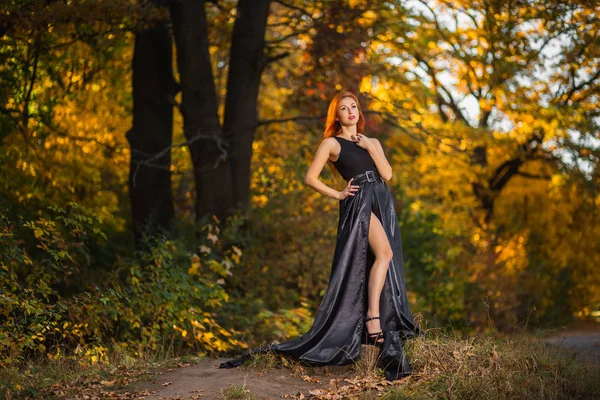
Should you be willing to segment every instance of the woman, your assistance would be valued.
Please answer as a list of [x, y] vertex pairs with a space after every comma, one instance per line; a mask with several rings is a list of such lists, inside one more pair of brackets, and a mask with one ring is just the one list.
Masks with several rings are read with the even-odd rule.
[[[352, 93], [346, 91], [337, 94], [329, 105], [324, 137], [305, 176], [305, 183], [322, 194], [338, 200], [340, 205], [337, 237], [328, 287], [316, 314], [312, 327], [303, 336], [287, 342], [267, 345], [251, 350], [241, 357], [221, 364], [220, 368], [236, 367], [252, 354], [271, 350], [293, 357], [310, 365], [345, 365], [360, 359], [360, 345], [364, 343], [379, 346], [381, 350], [377, 365], [385, 370], [386, 378], [391, 381], [409, 375], [411, 370], [402, 350], [402, 341], [420, 333], [410, 311], [405, 288], [401, 239], [392, 195], [386, 183], [392, 176], [392, 169], [378, 140], [363, 135], [364, 119], [357, 97]], [[317, 179], [327, 161], [348, 183], [340, 192]]]

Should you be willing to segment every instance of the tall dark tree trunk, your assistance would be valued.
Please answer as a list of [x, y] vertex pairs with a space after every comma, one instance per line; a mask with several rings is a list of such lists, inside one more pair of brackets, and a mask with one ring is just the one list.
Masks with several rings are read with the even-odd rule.
[[229, 156], [233, 186], [233, 195], [235, 205], [244, 209], [249, 206], [250, 194], [250, 165], [252, 153], [252, 145], [257, 124], [257, 101], [261, 76], [268, 61], [264, 51], [265, 47], [265, 33], [270, 0], [239, 0], [237, 8], [237, 15], [234, 27], [230, 55], [230, 63], [227, 86], [227, 96], [225, 108], [224, 131], [230, 146]]
[[172, 74], [172, 43], [166, 24], [160, 23], [136, 34], [133, 60], [132, 64], [133, 76], [133, 125], [126, 135], [131, 148], [129, 183], [129, 192], [131, 204], [133, 228], [136, 249], [141, 251], [144, 247], [142, 241], [142, 234], [146, 228], [152, 233], [159, 229], [169, 232], [172, 228], [175, 215], [171, 187], [171, 158], [173, 107], [171, 99], [174, 95], [175, 86]]
[[216, 92], [210, 59], [206, 17], [203, 0], [170, 0], [170, 9], [177, 49], [177, 63], [181, 78], [182, 100], [181, 110], [184, 118], [184, 132], [188, 142], [193, 165], [196, 185], [196, 221], [202, 221], [214, 214], [221, 219], [231, 215], [233, 208], [232, 184], [227, 149], [218, 115]]

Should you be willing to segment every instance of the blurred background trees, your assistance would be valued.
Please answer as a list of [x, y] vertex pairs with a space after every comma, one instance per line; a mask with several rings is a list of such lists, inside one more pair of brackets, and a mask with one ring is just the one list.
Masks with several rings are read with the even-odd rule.
[[[411, 303], [433, 323], [467, 330], [491, 327], [504, 332], [528, 325], [551, 326], [597, 315], [600, 303], [599, 195], [598, 96], [600, 73], [597, 10], [587, 2], [401, 1], [167, 1], [57, 1], [13, 0], [2, 4], [0, 16], [1, 261], [0, 312], [4, 318], [0, 350], [4, 365], [37, 352], [57, 357], [79, 347], [84, 360], [101, 360], [109, 343], [136, 350], [171, 343], [214, 355], [250, 343], [294, 337], [306, 330], [327, 286], [334, 248], [338, 204], [301, 184], [303, 176], [321, 139], [327, 104], [335, 93], [347, 87], [357, 93], [367, 120], [366, 134], [380, 139], [395, 171], [390, 186], [396, 198]], [[340, 190], [344, 183], [325, 168], [320, 178]]]

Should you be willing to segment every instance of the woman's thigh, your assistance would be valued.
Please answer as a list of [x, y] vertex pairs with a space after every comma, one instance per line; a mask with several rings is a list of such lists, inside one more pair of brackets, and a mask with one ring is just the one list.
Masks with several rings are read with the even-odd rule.
[[368, 240], [372, 251], [376, 258], [383, 259], [392, 259], [393, 253], [388, 239], [386, 234], [380, 221], [375, 214], [372, 211], [371, 213]]

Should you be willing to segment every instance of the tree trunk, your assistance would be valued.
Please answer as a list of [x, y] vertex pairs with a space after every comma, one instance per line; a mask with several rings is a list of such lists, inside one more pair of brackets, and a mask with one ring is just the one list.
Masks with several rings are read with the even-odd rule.
[[252, 153], [252, 145], [257, 124], [257, 101], [261, 76], [268, 61], [264, 52], [265, 44], [265, 33], [270, 0], [240, 0], [237, 7], [237, 15], [233, 31], [227, 87], [227, 97], [225, 107], [224, 129], [225, 135], [230, 145], [229, 157], [233, 187], [233, 195], [235, 206], [245, 209], [250, 205], [250, 165]]
[[136, 34], [132, 66], [133, 74], [133, 125], [126, 135], [131, 148], [129, 183], [133, 230], [136, 250], [146, 248], [142, 242], [142, 234], [146, 228], [151, 234], [160, 229], [170, 232], [175, 217], [171, 185], [171, 157], [173, 108], [170, 98], [174, 95], [175, 87], [172, 74], [172, 44], [166, 24], [159, 24]]
[[182, 99], [181, 111], [184, 119], [184, 132], [191, 154], [196, 185], [196, 221], [206, 221], [214, 214], [221, 220], [232, 214], [233, 208], [232, 184], [227, 149], [218, 115], [216, 94], [210, 58], [206, 18], [204, 1], [192, 0], [170, 0], [170, 9], [177, 49], [177, 63], [181, 79]]

